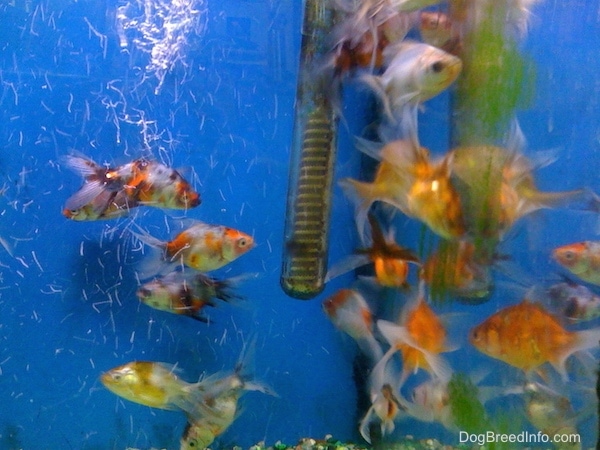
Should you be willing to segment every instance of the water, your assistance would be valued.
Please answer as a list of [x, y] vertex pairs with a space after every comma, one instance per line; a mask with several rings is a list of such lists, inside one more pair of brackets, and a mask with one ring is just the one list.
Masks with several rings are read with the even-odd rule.
[[[243, 412], [217, 444], [249, 446], [261, 440], [295, 442], [302, 437], [332, 434], [339, 439], [360, 441], [357, 424], [364, 412], [356, 407], [364, 388], [356, 385], [352, 364], [358, 352], [353, 341], [333, 327], [321, 309], [322, 300], [353, 281], [352, 274], [333, 280], [315, 300], [299, 301], [284, 295], [279, 283], [302, 12], [302, 2], [234, 1], [198, 1], [188, 24], [173, 13], [176, 4], [187, 11], [189, 3], [151, 2], [155, 16], [144, 16], [143, 3], [53, 0], [17, 1], [0, 4], [1, 95], [2, 114], [0, 168], [2, 193], [0, 236], [10, 251], [0, 247], [0, 335], [3, 344], [0, 348], [0, 448], [176, 448], [186, 421], [181, 413], [150, 408], [121, 400], [104, 388], [97, 377], [106, 370], [136, 359], [176, 363], [186, 380], [233, 368], [244, 343], [256, 337], [255, 377], [278, 393], [277, 397], [251, 392], [242, 398]], [[60, 157], [76, 150], [100, 163], [120, 164], [149, 154], [182, 171], [202, 195], [202, 205], [185, 213], [140, 207], [132, 220], [163, 240], [182, 228], [182, 216], [237, 228], [251, 234], [258, 244], [251, 252], [213, 275], [220, 277], [259, 273], [240, 286], [241, 304], [220, 304], [210, 311], [209, 325], [151, 309], [136, 300], [136, 267], [143, 256], [124, 231], [131, 219], [79, 223], [65, 219], [61, 212], [67, 198], [79, 188], [83, 180], [59, 163]], [[599, 192], [597, 175], [600, 120], [599, 90], [594, 76], [600, 70], [598, 8], [594, 1], [557, 2], [546, 0], [535, 6], [529, 32], [520, 49], [535, 63], [535, 90], [530, 103], [517, 112], [528, 145], [526, 153], [555, 148], [560, 161], [535, 173], [540, 190], [566, 190], [586, 186]], [[562, 271], [549, 257], [553, 247], [577, 240], [595, 239], [598, 233], [597, 213], [551, 209], [523, 219], [502, 247], [528, 278], [540, 283]], [[449, 356], [454, 369], [469, 373], [478, 367], [497, 372], [514, 370], [477, 352], [466, 340], [467, 329], [505, 305], [517, 302], [523, 290], [506, 288], [482, 306], [448, 305], [438, 311], [468, 314], [468, 324], [455, 332], [460, 349]], [[338, 261], [357, 246], [350, 205], [336, 184], [333, 200], [330, 262]], [[448, 148], [448, 93], [430, 101], [420, 119], [421, 142], [439, 155]], [[344, 110], [352, 134], [360, 134], [374, 112], [369, 94], [355, 84], [347, 88]], [[335, 178], [358, 177], [361, 162], [345, 126], [341, 126]], [[407, 420], [397, 422], [397, 436], [408, 433], [420, 438], [433, 437], [455, 445], [459, 435], [438, 425]], [[412, 220], [397, 216], [395, 223], [401, 242], [417, 250], [421, 228]], [[131, 20], [153, 17], [161, 27], [173, 20], [172, 35], [142, 34]], [[577, 422], [586, 448], [595, 443], [596, 418], [593, 413]], [[147, 49], [158, 42], [168, 46], [168, 56]], [[523, 429], [535, 431], [523, 418]]]

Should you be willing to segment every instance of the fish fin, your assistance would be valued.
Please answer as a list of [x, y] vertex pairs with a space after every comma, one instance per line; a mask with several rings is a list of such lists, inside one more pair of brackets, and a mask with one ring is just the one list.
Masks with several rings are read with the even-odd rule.
[[597, 347], [600, 341], [600, 327], [597, 328], [586, 330], [576, 332], [576, 337], [575, 342], [571, 345], [558, 352], [557, 356], [554, 360], [550, 361], [551, 363], [566, 382], [568, 379], [568, 375], [566, 369], [566, 361], [573, 353]]
[[12, 247], [8, 242], [7, 240], [0, 236], [0, 245], [12, 258], [13, 254], [13, 250]]
[[363, 138], [357, 137], [355, 140], [355, 146], [357, 150], [377, 161], [381, 161], [381, 156], [380, 152], [383, 147], [382, 147], [381, 143], [373, 141], [368, 140]]
[[365, 254], [354, 254], [348, 256], [330, 267], [326, 274], [324, 282], [326, 283], [348, 272], [358, 268], [369, 263], [371, 258]]
[[383, 356], [383, 352], [379, 343], [374, 337], [373, 334], [367, 334], [365, 337], [356, 339], [357, 344], [363, 353], [374, 363], [380, 361]]
[[355, 204], [355, 221], [360, 239], [364, 239], [368, 213], [372, 205], [378, 198], [376, 189], [373, 183], [361, 182], [350, 178], [346, 178], [339, 181], [339, 184], [348, 198]]
[[[95, 180], [86, 183], [74, 194], [66, 201], [65, 208], [69, 210], [76, 210], [94, 201], [99, 196], [106, 192], [104, 184], [100, 180]], [[114, 192], [109, 192], [113, 197], [118, 192]], [[105, 207], [110, 203], [110, 199], [106, 202]]]
[[364, 440], [371, 444], [370, 425], [373, 421], [374, 416], [376, 416], [375, 411], [374, 405], [371, 405], [367, 411], [365, 415], [361, 420], [359, 426], [359, 431]]
[[360, 76], [359, 80], [368, 86], [374, 93], [376, 97], [380, 100], [385, 116], [389, 121], [393, 123], [397, 123], [397, 120], [393, 113], [392, 108], [392, 104], [383, 84], [380, 76], [366, 74], [361, 76]]
[[450, 380], [452, 373], [452, 369], [444, 358], [425, 349], [416, 344], [406, 328], [385, 320], [378, 320], [377, 327], [386, 340], [394, 347], [399, 343], [405, 344], [421, 352], [431, 369], [431, 372], [439, 379], [444, 382]]
[[61, 156], [60, 161], [73, 171], [85, 178], [96, 175], [100, 171], [104, 170], [104, 168], [92, 160], [82, 155], [71, 154], [67, 155]]
[[126, 227], [127, 232], [134, 238], [150, 247], [150, 252], [142, 261], [138, 267], [137, 273], [140, 279], [147, 279], [157, 275], [165, 275], [173, 271], [179, 264], [182, 268], [184, 264], [176, 259], [172, 261], [166, 261], [164, 255], [166, 243], [152, 236], [146, 231], [133, 222], [131, 222], [131, 226], [135, 227], [138, 231], [133, 231], [130, 226]]

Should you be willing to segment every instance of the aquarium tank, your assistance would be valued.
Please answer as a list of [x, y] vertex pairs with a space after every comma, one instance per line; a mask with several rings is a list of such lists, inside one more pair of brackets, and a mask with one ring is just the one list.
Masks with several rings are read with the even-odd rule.
[[600, 7], [590, 0], [5, 0], [0, 3], [0, 340], [0, 449], [380, 449], [585, 449], [597, 447], [600, 325]]

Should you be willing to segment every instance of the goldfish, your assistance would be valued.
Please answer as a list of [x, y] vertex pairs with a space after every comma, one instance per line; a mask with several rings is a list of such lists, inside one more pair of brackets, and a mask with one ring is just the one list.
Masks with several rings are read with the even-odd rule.
[[212, 443], [214, 439], [226, 431], [238, 416], [238, 401], [246, 391], [258, 391], [270, 395], [277, 395], [269, 387], [251, 380], [251, 360], [253, 356], [254, 340], [245, 346], [233, 372], [229, 373], [216, 373], [198, 382], [197, 391], [201, 393], [194, 406], [193, 412], [187, 412], [188, 422], [180, 441], [180, 449], [203, 449]]
[[197, 384], [188, 383], [178, 377], [175, 373], [175, 366], [164, 363], [143, 361], [133, 361], [103, 373], [100, 378], [103, 385], [113, 393], [127, 400], [150, 407], [171, 410], [182, 410], [188, 412], [195, 412], [191, 406], [198, 401], [200, 392], [197, 388]]
[[573, 321], [586, 321], [595, 319], [600, 317], [600, 297], [585, 286], [576, 284], [570, 281], [550, 285], [547, 291], [553, 306], [557, 308], [565, 317]]
[[252, 237], [240, 231], [221, 225], [213, 225], [201, 222], [195, 221], [193, 225], [176, 235], [173, 240], [164, 242], [151, 236], [145, 232], [140, 233], [130, 232], [143, 242], [160, 251], [159, 257], [149, 261], [141, 272], [145, 273], [152, 272], [156, 273], [160, 271], [161, 264], [167, 263], [167, 266], [179, 263], [201, 272], [206, 272], [218, 269], [235, 260], [246, 253], [254, 247], [254, 241]]
[[455, 81], [462, 69], [462, 63], [459, 58], [433, 46], [423, 43], [403, 41], [395, 45], [389, 46], [383, 51], [385, 70], [382, 75], [365, 75], [361, 78], [375, 93], [382, 103], [383, 109], [387, 117], [393, 122], [399, 122], [398, 117], [404, 114], [406, 105], [417, 105], [437, 95]]
[[407, 288], [408, 284], [406, 280], [408, 275], [409, 267], [409, 263], [420, 265], [419, 258], [411, 251], [402, 247], [395, 243], [393, 236], [388, 237], [384, 236], [379, 224], [373, 216], [370, 214], [368, 218], [371, 226], [372, 246], [367, 248], [360, 248], [355, 251], [355, 255], [330, 269], [326, 277], [326, 281], [370, 262], [374, 265], [376, 279], [380, 285], [388, 287]]
[[217, 280], [201, 273], [191, 276], [178, 271], [174, 271], [162, 277], [153, 280], [144, 284], [137, 290], [136, 294], [140, 301], [155, 309], [187, 316], [200, 321], [208, 321], [201, 314], [205, 306], [214, 306], [214, 298], [228, 301], [235, 296], [231, 289], [239, 279]]
[[407, 140], [397, 140], [386, 144], [379, 152], [373, 151], [368, 143], [359, 147], [360, 150], [381, 161], [376, 171], [375, 178], [372, 183], [364, 182], [348, 178], [342, 179], [339, 183], [346, 195], [355, 203], [356, 209], [355, 219], [359, 235], [361, 239], [365, 234], [365, 229], [369, 210], [374, 201], [382, 201], [391, 205], [406, 213], [407, 205], [406, 194], [414, 180], [412, 167], [428, 164], [429, 154], [428, 150], [422, 147], [415, 149], [411, 142]]
[[434, 232], [443, 238], [452, 239], [458, 238], [464, 235], [466, 231], [463, 215], [462, 201], [450, 178], [451, 164], [451, 158], [445, 157], [439, 162], [423, 168], [416, 173], [415, 181], [407, 195], [409, 215], [417, 218], [425, 223]]
[[[199, 195], [184, 178], [175, 170], [157, 162], [141, 158], [114, 168], [101, 166], [89, 159], [81, 156], [70, 155], [64, 158], [67, 166], [79, 173], [85, 178], [85, 185], [67, 200], [64, 212], [65, 216], [79, 220], [91, 220], [102, 219], [125, 214], [126, 206], [150, 205], [161, 208], [176, 209], [185, 209], [194, 207], [199, 205], [201, 201]], [[112, 213], [118, 211], [116, 215]]]
[[367, 1], [362, 7], [351, 12], [337, 24], [332, 33], [333, 47], [330, 65], [334, 67], [335, 75], [340, 76], [357, 68], [381, 68], [384, 63], [383, 52], [388, 45], [402, 40], [410, 27], [410, 20], [408, 16], [390, 8], [371, 8]]
[[86, 204], [75, 209], [64, 208], [63, 215], [71, 220], [80, 221], [88, 221], [119, 218], [129, 215], [131, 209], [137, 207], [138, 203], [135, 199], [131, 199], [123, 190], [115, 191], [107, 190], [103, 190], [94, 198]]
[[[568, 398], [556, 392], [549, 387], [537, 382], [527, 382], [524, 388], [524, 395], [527, 417], [534, 426], [541, 431], [550, 436], [558, 434], [569, 435], [573, 435], [577, 434], [577, 430], [575, 426], [576, 419], [576, 415]], [[581, 449], [581, 444], [578, 442], [574, 443], [564, 443], [556, 448], [567, 449]]]
[[326, 299], [323, 303], [323, 310], [332, 322], [335, 327], [351, 336], [357, 343], [362, 352], [373, 361], [378, 361], [383, 355], [380, 344], [378, 343], [373, 334], [373, 315], [365, 299], [358, 291], [350, 289], [341, 289]]
[[600, 339], [600, 328], [573, 332], [566, 330], [555, 316], [546, 311], [542, 305], [524, 299], [522, 302], [502, 309], [471, 330], [469, 337], [470, 343], [479, 351], [491, 357], [502, 361], [522, 370], [528, 374], [539, 368], [542, 364], [550, 363], [566, 380], [567, 376], [565, 363], [569, 356], [576, 352], [597, 346]]
[[421, 277], [431, 288], [432, 295], [436, 294], [455, 296], [470, 300], [470, 302], [489, 296], [493, 287], [493, 281], [488, 265], [478, 261], [475, 252], [475, 246], [472, 242], [464, 240], [441, 241], [436, 251], [427, 260], [424, 264], [421, 273]]
[[372, 405], [367, 411], [359, 426], [359, 430], [363, 438], [369, 443], [371, 443], [371, 438], [369, 428], [372, 422], [377, 418], [380, 422], [381, 432], [382, 436], [390, 434], [395, 430], [395, 425], [394, 421], [399, 415], [401, 411], [405, 409], [396, 395], [393, 388], [390, 384], [385, 383], [377, 394], [372, 399]]
[[364, 236], [364, 230], [369, 209], [375, 201], [382, 201], [397, 208], [407, 215], [421, 220], [434, 232], [440, 236], [451, 239], [461, 237], [465, 232], [461, 200], [450, 178], [451, 160], [445, 157], [440, 161], [430, 161], [428, 149], [417, 146], [409, 140], [396, 140], [385, 145], [376, 156], [380, 161], [373, 183], [363, 182], [347, 178], [340, 181], [340, 185], [348, 196], [356, 205], [355, 219], [360, 236]]
[[439, 11], [421, 11], [419, 17], [418, 27], [422, 40], [426, 43], [441, 49], [449, 53], [456, 55], [460, 54], [462, 44], [458, 28], [449, 15]]
[[467, 231], [477, 245], [476, 251], [478, 258], [491, 259], [497, 243], [517, 220], [537, 210], [556, 207], [565, 202], [579, 197], [584, 191], [580, 190], [557, 192], [543, 192], [537, 189], [533, 175], [534, 168], [549, 164], [554, 160], [554, 154], [540, 154], [534, 163], [516, 150], [516, 145], [511, 144], [510, 149], [493, 146], [471, 146], [459, 147], [452, 150], [452, 181], [462, 200], [465, 223]]
[[600, 241], [584, 241], [570, 244], [559, 247], [553, 250], [552, 255], [555, 261], [570, 272], [582, 280], [596, 285], [600, 285]]
[[[448, 333], [441, 320], [426, 302], [423, 295], [424, 286], [420, 285], [419, 294], [415, 300], [408, 303], [402, 313], [401, 319], [399, 324], [383, 320], [377, 320], [377, 328], [391, 347], [377, 365], [384, 365], [396, 352], [400, 352], [403, 365], [399, 386], [401, 386], [408, 376], [421, 368], [431, 373], [437, 378], [448, 381], [452, 372], [446, 361], [437, 355], [443, 352], [451, 351], [447, 341]], [[381, 369], [374, 368], [373, 372]]]
[[186, 209], [198, 206], [201, 203], [200, 196], [180, 174], [179, 172], [156, 161], [147, 160], [142, 158], [134, 161], [133, 177], [126, 182], [125, 189], [129, 196], [135, 198], [140, 204], [171, 209]]

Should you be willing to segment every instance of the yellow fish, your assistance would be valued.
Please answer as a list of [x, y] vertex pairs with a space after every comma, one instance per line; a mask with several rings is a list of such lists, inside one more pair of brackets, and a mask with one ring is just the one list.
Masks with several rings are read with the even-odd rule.
[[193, 398], [198, 395], [197, 384], [188, 383], [178, 377], [175, 373], [175, 367], [165, 363], [142, 361], [134, 361], [124, 365], [114, 368], [102, 374], [100, 380], [105, 387], [115, 394], [127, 400], [154, 408], [173, 410], [179, 409], [188, 412], [194, 412], [192, 405], [198, 401]]

